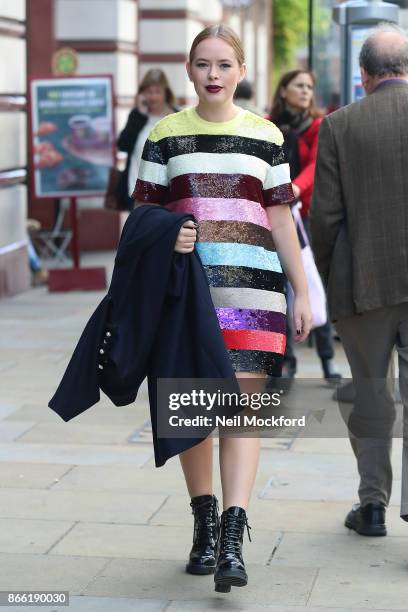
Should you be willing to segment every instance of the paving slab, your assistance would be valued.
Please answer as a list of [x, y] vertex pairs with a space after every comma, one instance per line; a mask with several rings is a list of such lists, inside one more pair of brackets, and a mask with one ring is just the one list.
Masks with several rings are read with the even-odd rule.
[[166, 495], [118, 492], [113, 495], [109, 492], [101, 491], [66, 491], [1, 488], [0, 493], [0, 516], [7, 518], [38, 518], [55, 520], [88, 521], [107, 523], [126, 523], [131, 524], [146, 523], [150, 517], [161, 505], [165, 501]]
[[[0, 421], [7, 418], [8, 417], [20, 409], [20, 404], [18, 404], [10, 402], [0, 402]], [[30, 419], [20, 419], [23, 420], [32, 420]]]
[[230, 610], [236, 609], [236, 605], [255, 604], [280, 604], [305, 606], [317, 574], [315, 570], [308, 568], [277, 567], [273, 569], [262, 565], [247, 565], [249, 579], [248, 588], [233, 588], [230, 594], [219, 594], [214, 591], [213, 576], [192, 576], [185, 573], [182, 564], [166, 561], [156, 561], [129, 559], [116, 559], [111, 561], [84, 591], [85, 595], [100, 596], [110, 596], [143, 597], [151, 599], [164, 599], [182, 601], [208, 601], [208, 607], [221, 605], [226, 601]]
[[17, 361], [11, 361], [8, 359], [4, 360], [6, 359], [1, 358], [0, 365], [0, 374], [1, 376], [4, 372], [8, 372], [13, 369], [19, 366]]
[[21, 438], [30, 430], [35, 427], [35, 422], [31, 421], [21, 421], [17, 420], [10, 422], [3, 420], [0, 423], [0, 443], [7, 442], [11, 442]]
[[[276, 605], [264, 603], [265, 604], [255, 604], [234, 602], [233, 610], [242, 610], [246, 612], [260, 612], [264, 611], [271, 612], [356, 612], [356, 608], [320, 607]], [[211, 602], [207, 600], [201, 601], [172, 601], [170, 605], [166, 608], [166, 612], [181, 612], [185, 611], [204, 612], [208, 610], [232, 610], [231, 606], [227, 599], [221, 601]], [[370, 608], [358, 608], [359, 612], [371, 612]], [[389, 612], [385, 609], [381, 611], [379, 610], [376, 612]]]
[[83, 444], [91, 445], [96, 444], [113, 444], [126, 445], [130, 436], [134, 429], [132, 425], [114, 425], [112, 424], [108, 427], [97, 423], [87, 424], [70, 422], [57, 424], [45, 423], [35, 425], [34, 423], [27, 433], [22, 433], [19, 438], [19, 442], [38, 443]]
[[346, 569], [354, 568], [357, 572], [363, 567], [367, 568], [374, 567], [395, 567], [397, 573], [401, 567], [408, 567], [408, 529], [406, 537], [383, 537], [377, 538], [361, 536], [348, 529], [344, 535], [330, 534], [315, 534], [285, 533], [281, 539], [279, 545], [271, 562], [271, 566], [281, 565], [304, 566], [319, 568]]
[[78, 444], [47, 444], [25, 443], [2, 443], [0, 447], [0, 461], [24, 462], [28, 461], [50, 463], [97, 465], [116, 464], [128, 464], [142, 466], [153, 457], [153, 448], [149, 445], [127, 445], [123, 447], [116, 445], [98, 445], [90, 446]]
[[82, 465], [76, 466], [51, 486], [54, 490], [61, 490], [114, 491], [141, 491], [146, 494], [154, 493], [164, 495], [179, 494], [184, 499], [184, 506], [190, 508], [186, 485], [180, 467], [167, 470], [167, 467], [146, 469], [127, 465], [113, 466], [109, 465], [99, 466]]
[[346, 435], [342, 437], [321, 437], [317, 438], [307, 437], [298, 437], [291, 447], [292, 452], [307, 453], [317, 454], [318, 453], [340, 455], [350, 455], [351, 451], [350, 441]]
[[309, 602], [310, 606], [319, 606], [323, 608], [334, 605], [353, 608], [357, 610], [367, 608], [372, 611], [385, 609], [389, 612], [395, 610], [407, 612], [408, 592], [408, 566], [402, 567], [386, 567], [382, 566], [366, 568], [362, 565], [358, 571], [343, 569], [324, 568], [319, 571]]
[[[253, 537], [257, 538], [257, 530], [267, 530], [298, 533], [323, 534], [327, 533], [345, 535], [350, 532], [344, 525], [344, 519], [351, 507], [351, 502], [310, 501], [306, 503], [302, 500], [285, 500], [285, 504], [280, 500], [265, 499], [257, 496], [255, 491], [251, 499], [248, 511], [248, 519], [253, 528]], [[150, 521], [150, 525], [179, 526], [185, 526], [189, 518], [187, 513], [188, 503], [185, 495], [171, 494], [166, 500]], [[400, 518], [399, 506], [390, 506], [387, 510], [386, 520], [389, 538], [395, 536], [408, 537], [408, 524]]]
[[[52, 605], [52, 607], [42, 607], [34, 609], [49, 610], [53, 612], [150, 612], [160, 612], [167, 610], [170, 602], [162, 600], [133, 599], [122, 597], [98, 597], [74, 596], [69, 597], [69, 607], [66, 606]], [[1, 607], [2, 612], [32, 612], [33, 608], [32, 606], [7, 607]]]
[[5, 553], [40, 553], [44, 554], [65, 534], [72, 528], [75, 522], [63, 521], [20, 519], [8, 519], [0, 518], [0, 552]]
[[116, 426], [127, 424], [134, 426], [135, 428], [143, 425], [149, 417], [149, 411], [147, 401], [138, 399], [137, 402], [129, 406], [118, 407], [113, 405], [109, 400], [104, 398], [94, 407], [90, 408], [67, 423], [63, 422], [60, 416], [42, 402], [38, 404], [29, 403], [23, 406], [5, 417], [6, 422], [17, 420], [22, 420], [34, 421], [37, 423], [54, 423], [60, 425], [63, 432], [65, 426], [72, 424], [78, 425], [87, 424], [92, 424], [102, 426], [107, 424], [111, 424]]
[[[312, 438], [308, 442], [309, 452], [301, 452], [294, 450], [293, 446], [285, 452], [278, 452], [263, 448], [261, 452], [259, 469], [265, 472], [269, 469], [271, 474], [263, 492], [264, 498], [283, 499], [296, 499], [330, 501], [339, 501], [354, 500], [357, 495], [359, 480], [355, 459], [350, 448], [347, 456], [342, 454], [334, 453], [323, 453], [320, 439], [316, 441], [316, 453], [312, 452]], [[400, 445], [397, 441], [393, 454], [394, 484], [390, 503], [399, 505], [401, 485], [400, 479], [401, 475]]]
[[356, 467], [355, 457], [349, 452], [346, 457], [341, 456], [341, 461], [339, 461], [339, 457], [330, 453], [302, 453], [294, 452], [292, 447], [291, 449], [282, 451], [276, 450], [262, 449], [259, 470], [273, 472], [277, 474], [282, 473], [292, 475], [302, 475], [309, 482], [313, 479], [319, 478], [322, 475], [326, 476], [331, 475], [334, 481], [340, 478], [351, 478], [355, 475]]
[[109, 559], [98, 557], [98, 558], [74, 556], [67, 557], [38, 554], [16, 554], [0, 553], [0, 591], [17, 590], [67, 590], [74, 594], [81, 594], [103, 568], [109, 563]]
[[[257, 539], [259, 530], [268, 530], [275, 531], [317, 533], [322, 532], [344, 534], [345, 530], [343, 523], [346, 512], [350, 509], [350, 505], [346, 503], [322, 502], [308, 502], [305, 512], [305, 501], [287, 500], [284, 504], [280, 501], [258, 498], [255, 493], [252, 497], [248, 511], [248, 523], [253, 526], [251, 538]], [[170, 495], [151, 520], [150, 525], [181, 526], [185, 525], [188, 519], [186, 497], [181, 495]]]
[[65, 474], [71, 470], [74, 466], [67, 464], [37, 463], [22, 462], [0, 462], [0, 487], [5, 488], [21, 488], [44, 489], [51, 487], [55, 483]]
[[[67, 555], [80, 554], [86, 556], [99, 556], [121, 558], [152, 559], [161, 560], [174, 560], [183, 567], [190, 551], [193, 531], [193, 520], [191, 526], [185, 527], [148, 526], [124, 524], [107, 524], [84, 522], [78, 523], [57, 544], [49, 554], [56, 555]], [[256, 537], [252, 542], [245, 544], [245, 559], [250, 563], [267, 564], [282, 534], [270, 531], [258, 531]]]
[[[344, 502], [291, 500], [284, 501], [254, 497], [253, 495], [248, 513], [249, 518], [255, 529], [272, 529], [285, 532], [324, 534], [329, 533], [343, 535], [350, 532], [344, 525], [344, 520], [351, 507], [351, 501]], [[399, 536], [408, 537], [408, 524], [400, 518], [400, 505], [388, 507], [386, 515], [388, 537]], [[174, 516], [171, 501], [174, 496], [170, 496], [151, 521], [153, 523], [157, 520], [164, 520], [168, 506], [170, 516]]]

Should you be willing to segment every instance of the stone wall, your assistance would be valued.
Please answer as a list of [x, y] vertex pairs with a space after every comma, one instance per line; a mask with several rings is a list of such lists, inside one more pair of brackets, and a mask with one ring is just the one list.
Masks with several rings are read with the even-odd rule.
[[3, 0], [0, 4], [0, 55], [3, 59], [0, 74], [0, 131], [1, 135], [0, 158], [0, 296], [11, 295], [28, 288], [30, 280], [26, 246], [26, 188], [24, 184], [26, 176], [26, 43], [25, 4], [24, 0]]

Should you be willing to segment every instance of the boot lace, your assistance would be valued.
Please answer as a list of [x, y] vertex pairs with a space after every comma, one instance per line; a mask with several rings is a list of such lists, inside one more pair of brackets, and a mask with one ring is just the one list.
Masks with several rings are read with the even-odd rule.
[[192, 508], [192, 513], [195, 518], [194, 540], [199, 544], [207, 542], [209, 538], [215, 537], [214, 530], [217, 525], [218, 509], [218, 501], [215, 499], [203, 501], [199, 504], [190, 501], [190, 505]]
[[238, 517], [233, 515], [228, 515], [225, 521], [222, 542], [222, 549], [226, 552], [234, 553], [239, 552], [240, 546], [240, 540], [245, 526], [246, 527], [249, 541], [252, 541], [250, 535], [250, 527], [246, 516], [242, 517]]

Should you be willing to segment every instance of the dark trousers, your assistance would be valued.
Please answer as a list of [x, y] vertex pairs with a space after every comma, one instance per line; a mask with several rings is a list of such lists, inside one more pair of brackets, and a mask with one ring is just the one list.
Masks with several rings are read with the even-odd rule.
[[392, 472], [391, 455], [393, 431], [396, 412], [392, 393], [393, 383], [390, 371], [393, 349], [397, 348], [399, 359], [399, 381], [403, 410], [403, 432], [401, 515], [408, 518], [408, 303], [388, 306], [337, 320], [336, 326], [343, 344], [351, 369], [356, 394], [352, 413], [348, 420], [349, 438], [356, 457], [360, 478], [359, 493], [360, 501], [363, 506], [369, 503], [381, 503], [388, 506], [392, 485]]

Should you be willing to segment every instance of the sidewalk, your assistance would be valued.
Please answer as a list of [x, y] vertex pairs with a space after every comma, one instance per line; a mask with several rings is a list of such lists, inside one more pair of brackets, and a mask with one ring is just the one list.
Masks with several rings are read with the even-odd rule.
[[[0, 303], [0, 590], [69, 590], [70, 608], [61, 606], [41, 607], [45, 610], [89, 612], [244, 610], [297, 611], [408, 610], [408, 525], [399, 518], [401, 440], [394, 442], [394, 493], [387, 517], [389, 535], [385, 538], [364, 538], [343, 528], [343, 520], [356, 496], [358, 484], [354, 459], [346, 439], [319, 439], [283, 438], [263, 439], [260, 466], [248, 515], [252, 531], [252, 544], [245, 535], [244, 550], [250, 581], [248, 586], [225, 595], [214, 593], [213, 577], [197, 577], [184, 574], [185, 561], [191, 544], [193, 519], [177, 457], [161, 468], [155, 468], [149, 428], [147, 394], [144, 387], [135, 405], [116, 408], [106, 399], [67, 424], [46, 406], [58, 383], [83, 326], [103, 294], [94, 293], [49, 294], [44, 288], [39, 288]], [[303, 346], [300, 352], [300, 376], [320, 378], [321, 372], [314, 351]], [[85, 261], [112, 264], [112, 254], [88, 256]], [[344, 375], [350, 373], [339, 345], [336, 362]], [[325, 409], [337, 409], [328, 386]], [[31, 610], [32, 606], [0, 608], [6, 610]], [[216, 494], [220, 495], [219, 476], [215, 471]]]

